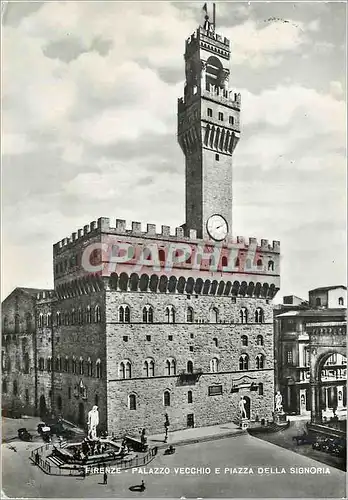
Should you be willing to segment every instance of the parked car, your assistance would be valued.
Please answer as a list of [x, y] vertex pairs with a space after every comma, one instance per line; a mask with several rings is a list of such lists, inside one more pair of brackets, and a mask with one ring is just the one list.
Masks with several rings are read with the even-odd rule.
[[26, 428], [22, 428], [18, 429], [18, 436], [20, 440], [25, 441], [32, 441], [33, 437]]

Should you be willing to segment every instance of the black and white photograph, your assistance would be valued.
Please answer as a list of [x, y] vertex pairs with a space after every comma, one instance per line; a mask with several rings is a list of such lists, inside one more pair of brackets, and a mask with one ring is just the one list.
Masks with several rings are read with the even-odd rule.
[[2, 146], [1, 315], [2, 499], [137, 498], [189, 499], [346, 498], [347, 343], [346, 106], [347, 1], [225, 1], [10, 1], [1, 1], [2, 29]]

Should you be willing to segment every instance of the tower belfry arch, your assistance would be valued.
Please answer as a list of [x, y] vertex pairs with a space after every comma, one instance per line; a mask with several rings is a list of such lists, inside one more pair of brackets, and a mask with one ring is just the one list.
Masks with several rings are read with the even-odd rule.
[[331, 355], [337, 353], [346, 356], [346, 349], [347, 345], [346, 338], [346, 321], [335, 322], [333, 323], [326, 322], [314, 323], [307, 323], [306, 327], [309, 337], [309, 350], [310, 372], [311, 402], [311, 423], [322, 423], [322, 414], [320, 404], [321, 372], [325, 362]]

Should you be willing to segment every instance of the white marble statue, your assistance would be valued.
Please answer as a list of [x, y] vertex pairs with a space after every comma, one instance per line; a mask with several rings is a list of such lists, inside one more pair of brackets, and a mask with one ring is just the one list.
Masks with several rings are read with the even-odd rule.
[[242, 397], [239, 403], [239, 407], [241, 416], [241, 418], [247, 418], [247, 416], [245, 408], [245, 401], [244, 397]]
[[91, 409], [88, 413], [88, 438], [93, 440], [97, 439], [97, 436], [96, 429], [99, 423], [99, 417], [98, 406], [93, 406], [92, 411]]
[[281, 410], [282, 412], [282, 396], [280, 392], [281, 391], [277, 391], [276, 395], [275, 396], [275, 410], [280, 412]]

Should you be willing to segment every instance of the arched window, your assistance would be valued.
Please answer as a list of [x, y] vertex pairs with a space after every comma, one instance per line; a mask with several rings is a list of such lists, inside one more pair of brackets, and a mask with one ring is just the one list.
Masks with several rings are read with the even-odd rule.
[[95, 322], [97, 323], [101, 322], [101, 309], [99, 305], [98, 304], [95, 308]]
[[39, 328], [42, 328], [43, 326], [43, 315], [41, 312], [39, 315], [38, 324]]
[[248, 339], [247, 335], [243, 335], [242, 334], [241, 339], [242, 346], [248, 346]]
[[67, 326], [69, 326], [70, 322], [70, 317], [69, 313], [66, 312], [64, 316], [64, 324]]
[[128, 406], [130, 410], [136, 410], [136, 395], [134, 394], [130, 394], [128, 397]]
[[143, 308], [143, 322], [146, 323], [153, 323], [153, 307], [148, 305]]
[[316, 306], [321, 306], [321, 298], [317, 297], [319, 298], [316, 298]]
[[131, 362], [128, 360], [124, 360], [126, 361], [122, 361], [119, 366], [119, 378], [122, 379], [130, 379], [131, 377]]
[[263, 346], [264, 342], [263, 337], [262, 335], [257, 335], [257, 345], [262, 346]]
[[67, 357], [65, 357], [64, 364], [64, 370], [67, 374], [69, 371], [69, 358]]
[[339, 297], [338, 300], [338, 305], [343, 306], [344, 306], [344, 299], [343, 297]]
[[167, 376], [176, 375], [176, 362], [174, 358], [170, 358], [166, 360], [165, 365], [165, 372]]
[[228, 265], [228, 260], [226, 256], [223, 256], [221, 260], [221, 264], [222, 268], [227, 267]]
[[264, 321], [264, 312], [262, 308], [257, 308], [255, 312], [255, 322], [258, 323], [263, 323]]
[[218, 347], [218, 339], [217, 338], [213, 338], [213, 340], [215, 347]]
[[263, 265], [262, 259], [258, 259], [257, 262], [257, 267], [258, 269], [262, 269]]
[[87, 323], [91, 323], [92, 319], [92, 315], [91, 308], [88, 304], [86, 311], [86, 321]]
[[78, 324], [83, 324], [83, 317], [82, 310], [80, 307], [78, 310]]
[[29, 374], [30, 364], [29, 356], [28, 352], [25, 352], [23, 356], [23, 371], [25, 374]]
[[96, 378], [102, 378], [102, 366], [101, 361], [99, 358], [96, 362]]
[[248, 312], [246, 308], [244, 306], [240, 311], [240, 322], [245, 324], [246, 323], [248, 322]]
[[42, 357], [40, 357], [38, 361], [38, 367], [39, 371], [44, 371], [44, 358]]
[[164, 406], [170, 406], [170, 393], [167, 389], [165, 392], [164, 390], [163, 398], [163, 402]]
[[210, 322], [213, 323], [217, 323], [219, 319], [219, 310], [215, 307], [213, 307], [210, 311]]
[[193, 363], [192, 361], [188, 361], [187, 364], [187, 373], [192, 374], [193, 372]]
[[84, 373], [84, 364], [83, 359], [81, 356], [79, 359], [79, 375], [83, 375]]
[[49, 313], [47, 315], [47, 326], [50, 327], [52, 326], [52, 315], [53, 314]]
[[242, 354], [239, 359], [239, 369], [242, 370], [248, 370], [249, 364], [249, 358], [247, 354]]
[[13, 395], [16, 396], [17, 396], [18, 392], [18, 384], [16, 380], [14, 380], [13, 383]]
[[57, 356], [55, 360], [55, 371], [57, 372], [61, 372], [62, 364], [60, 356]]
[[192, 391], [188, 391], [188, 395], [187, 393], [188, 399], [188, 403], [192, 403], [193, 402], [193, 398]]
[[210, 371], [213, 372], [218, 372], [218, 370], [219, 360], [217, 358], [213, 358], [210, 363]]
[[77, 364], [75, 356], [73, 356], [72, 361], [72, 372], [73, 374], [77, 374]]
[[192, 323], [194, 319], [193, 310], [193, 308], [192, 307], [188, 307], [187, 311], [187, 315], [186, 318], [188, 323]]
[[124, 322], [126, 323], [130, 323], [130, 310], [129, 306], [125, 306], [124, 313]]
[[270, 271], [274, 271], [274, 261], [270, 260], [268, 263], [268, 270]]
[[159, 252], [159, 261], [161, 262], [165, 262], [165, 253], [163, 249], [160, 249]]
[[76, 313], [74, 308], [71, 312], [71, 325], [75, 325], [76, 321]]
[[168, 323], [175, 323], [175, 310], [173, 306], [171, 305], [169, 306], [167, 306], [165, 311], [166, 317]]
[[52, 371], [52, 361], [51, 357], [48, 357], [47, 362], [47, 371], [50, 372]]
[[61, 326], [61, 313], [58, 311], [56, 314], [56, 324], [57, 326]]
[[86, 363], [87, 369], [87, 376], [92, 376], [92, 362], [90, 356], [87, 360], [87, 365]]
[[119, 321], [120, 323], [124, 323], [124, 316], [125, 318], [124, 311], [124, 306], [120, 306], [119, 309]]
[[247, 269], [251, 269], [251, 259], [246, 259], [245, 264], [245, 268]]
[[154, 370], [155, 364], [153, 359], [146, 359], [143, 366], [144, 376], [147, 377], [153, 377], [154, 375]]
[[264, 367], [264, 356], [262, 354], [258, 354], [256, 357], [256, 369], [263, 369]]

